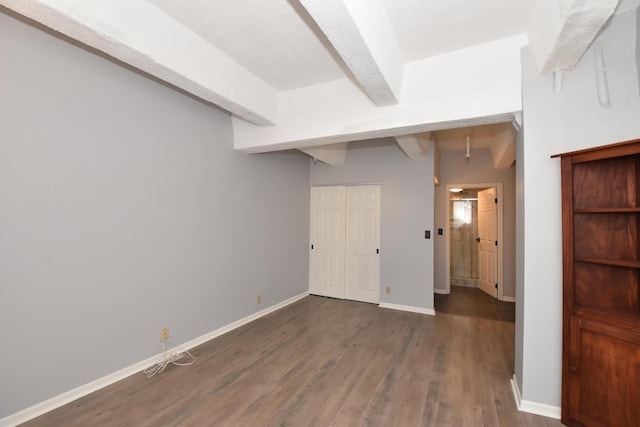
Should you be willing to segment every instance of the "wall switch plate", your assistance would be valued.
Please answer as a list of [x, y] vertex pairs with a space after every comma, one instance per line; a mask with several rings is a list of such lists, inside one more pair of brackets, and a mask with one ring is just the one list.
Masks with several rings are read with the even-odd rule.
[[261, 296], [259, 293], [257, 296], [256, 302], [257, 300], [257, 304], [261, 304]]
[[388, 286], [386, 288], [386, 294], [389, 295], [391, 294], [391, 288], [392, 287]]
[[169, 328], [167, 327], [163, 327], [161, 330], [160, 337], [161, 341], [167, 341], [169, 338]]
[[430, 230], [425, 230], [425, 239], [430, 239]]

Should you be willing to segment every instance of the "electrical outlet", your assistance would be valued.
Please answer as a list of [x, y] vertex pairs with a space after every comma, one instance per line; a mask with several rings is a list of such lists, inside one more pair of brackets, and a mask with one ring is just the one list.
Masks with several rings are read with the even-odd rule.
[[386, 294], [389, 295], [391, 294], [391, 288], [392, 287], [388, 286], [386, 288]]
[[256, 302], [257, 300], [257, 304], [261, 304], [261, 296], [259, 293], [257, 296]]
[[169, 328], [167, 327], [163, 327], [161, 330], [160, 337], [161, 341], [167, 341], [169, 338]]

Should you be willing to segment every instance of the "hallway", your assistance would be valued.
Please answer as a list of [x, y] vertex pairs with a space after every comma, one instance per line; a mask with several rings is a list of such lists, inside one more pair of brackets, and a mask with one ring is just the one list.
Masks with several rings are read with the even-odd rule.
[[488, 295], [477, 288], [457, 286], [451, 286], [451, 294], [434, 294], [434, 304], [436, 312], [439, 312], [511, 322], [515, 322], [515, 303], [500, 301]]

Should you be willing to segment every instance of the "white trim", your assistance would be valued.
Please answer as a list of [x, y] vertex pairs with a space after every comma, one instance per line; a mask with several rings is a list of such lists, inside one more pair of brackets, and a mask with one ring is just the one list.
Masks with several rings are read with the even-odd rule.
[[380, 308], [390, 309], [410, 312], [431, 315], [435, 315], [436, 313], [434, 309], [430, 309], [426, 308], [410, 306], [387, 303], [382, 302], [379, 305]]
[[516, 301], [515, 297], [505, 296], [503, 296], [501, 300], [506, 302], [510, 302], [515, 303]]
[[[139, 372], [157, 362], [164, 356], [160, 353], [146, 359], [66, 392], [0, 419], [0, 426], [7, 427], [12, 427], [30, 420], [105, 387]], [[308, 296], [309, 292], [302, 293], [231, 323], [206, 334], [181, 344], [181, 348], [190, 349], [226, 333]]]
[[449, 293], [451, 292], [446, 289], [435, 289], [434, 287], [434, 293], [437, 294], [442, 294], [446, 295], [451, 294]]
[[561, 419], [561, 408], [559, 407], [548, 405], [530, 401], [525, 400], [521, 400], [521, 404], [519, 408], [520, 411], [543, 416], [556, 419]]
[[520, 391], [515, 374], [514, 374], [510, 380], [510, 382], [515, 401], [518, 410], [520, 410], [521, 402], [521, 395]]
[[561, 419], [561, 408], [559, 407], [543, 404], [522, 399], [519, 387], [515, 375], [514, 375], [510, 381], [512, 390], [517, 408], [520, 411], [556, 419]]
[[217, 337], [233, 330], [250, 322], [273, 312], [277, 310], [293, 303], [309, 295], [308, 290], [302, 293], [250, 315], [237, 321], [231, 323], [206, 334], [189, 341], [181, 345], [183, 347], [187, 349], [193, 348]]

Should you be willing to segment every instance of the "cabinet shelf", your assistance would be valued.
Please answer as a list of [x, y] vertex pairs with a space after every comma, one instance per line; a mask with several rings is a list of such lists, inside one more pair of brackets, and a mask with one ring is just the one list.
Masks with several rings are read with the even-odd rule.
[[617, 311], [597, 309], [584, 307], [575, 307], [574, 316], [592, 321], [598, 321], [609, 324], [610, 326], [623, 328], [636, 332], [640, 322], [640, 315], [637, 311], [633, 312], [621, 313]]
[[626, 207], [624, 208], [590, 208], [574, 209], [574, 213], [578, 214], [585, 213], [589, 214], [590, 213], [598, 214], [599, 213], [640, 213], [640, 208], [634, 207]]
[[612, 259], [590, 258], [580, 258], [576, 257], [574, 261], [577, 262], [606, 265], [612, 266], [625, 267], [636, 268], [640, 268], [640, 260], [616, 260]]

